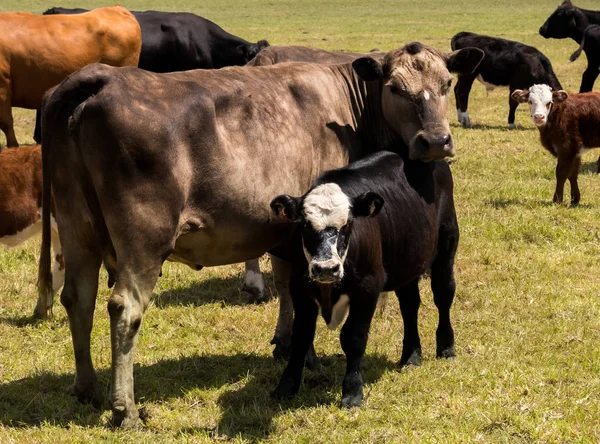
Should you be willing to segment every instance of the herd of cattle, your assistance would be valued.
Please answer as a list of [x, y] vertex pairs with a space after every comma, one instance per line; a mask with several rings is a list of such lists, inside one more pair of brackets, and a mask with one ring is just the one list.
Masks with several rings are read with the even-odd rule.
[[245, 289], [260, 301], [265, 290], [256, 258], [269, 252], [281, 307], [273, 339], [275, 357], [290, 358], [273, 396], [278, 399], [293, 396], [299, 389], [304, 366], [319, 366], [312, 344], [319, 311], [331, 330], [343, 323], [340, 341], [348, 362], [342, 390], [342, 406], [361, 406], [363, 396], [361, 365], [373, 313], [381, 292], [396, 291], [405, 327], [400, 365], [420, 364], [421, 348], [417, 322], [420, 277], [428, 270], [438, 312], [437, 357], [455, 356], [450, 311], [455, 291], [454, 260], [459, 238], [450, 168], [444, 158], [455, 155], [447, 114], [453, 72], [459, 76], [454, 89], [459, 123], [469, 128], [468, 97], [475, 78], [487, 87], [508, 86], [510, 90], [508, 124], [514, 128], [517, 104], [527, 102], [545, 148], [558, 158], [554, 202], [562, 202], [564, 182], [569, 179], [573, 204], [580, 200], [577, 178], [583, 151], [600, 145], [600, 94], [590, 93], [600, 64], [600, 13], [579, 9], [566, 0], [539, 30], [544, 37], [576, 39], [590, 62], [582, 81], [581, 94], [566, 95], [547, 58], [535, 48], [513, 41], [462, 32], [452, 37], [450, 54], [416, 42], [391, 51], [365, 54], [248, 42], [191, 13], [130, 12], [119, 6], [92, 10], [53, 8], [42, 14], [0, 13], [0, 125], [9, 146], [16, 147], [11, 107], [39, 109], [34, 139], [43, 145], [3, 150], [0, 157], [0, 242], [12, 247], [42, 230], [36, 314], [47, 317], [58, 289], [70, 323], [76, 363], [74, 394], [82, 401], [100, 405], [103, 399], [91, 360], [90, 339], [100, 266], [105, 266], [113, 292], [107, 305], [111, 321], [112, 361], [111, 405], [115, 424], [129, 426], [140, 420], [134, 399], [133, 356], [142, 318], [165, 260], [181, 262], [195, 269], [247, 261]]

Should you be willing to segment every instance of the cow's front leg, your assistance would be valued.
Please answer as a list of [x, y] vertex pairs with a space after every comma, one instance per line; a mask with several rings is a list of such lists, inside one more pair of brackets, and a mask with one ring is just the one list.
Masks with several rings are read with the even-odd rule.
[[249, 302], [258, 303], [264, 302], [266, 300], [265, 293], [265, 288], [263, 276], [260, 269], [259, 259], [252, 259], [245, 262], [245, 275], [244, 284], [241, 291], [246, 297]]
[[350, 310], [348, 318], [341, 331], [341, 344], [347, 360], [347, 367], [345, 376], [343, 382], [341, 406], [346, 408], [353, 407], [361, 407], [363, 398], [363, 382], [361, 372], [361, 363], [366, 348], [371, 321], [377, 305], [377, 300], [379, 296], [379, 292], [357, 297], [350, 297]]
[[271, 394], [273, 398], [278, 400], [292, 397], [298, 392], [300, 385], [304, 366], [307, 354], [313, 343], [315, 334], [316, 324], [318, 313], [318, 307], [314, 299], [310, 294], [311, 289], [305, 277], [291, 278], [291, 291], [295, 315], [293, 322], [293, 326], [291, 342], [291, 353], [290, 358], [277, 387]]

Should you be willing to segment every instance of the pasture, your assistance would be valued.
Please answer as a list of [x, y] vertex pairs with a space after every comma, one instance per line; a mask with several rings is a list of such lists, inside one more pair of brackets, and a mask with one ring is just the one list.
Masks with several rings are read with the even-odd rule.
[[[422, 304], [419, 317], [424, 365], [407, 371], [396, 369], [402, 346], [402, 322], [396, 298], [392, 295], [385, 310], [374, 319], [364, 364], [365, 400], [362, 410], [339, 409], [345, 363], [339, 343], [339, 330], [331, 333], [319, 320], [315, 347], [326, 367], [323, 375], [307, 371], [298, 397], [280, 404], [270, 400], [269, 393], [276, 385], [285, 366], [271, 358], [271, 339], [277, 315], [277, 299], [261, 305], [247, 305], [241, 293], [243, 264], [194, 271], [180, 264], [166, 263], [143, 322], [135, 360], [136, 396], [148, 419], [141, 430], [114, 430], [109, 425], [110, 412], [82, 405], [67, 394], [74, 375], [74, 358], [66, 313], [56, 298], [53, 320], [38, 323], [30, 318], [35, 304], [39, 239], [12, 250], [0, 250], [0, 442], [114, 441], [127, 442], [291, 441], [310, 442], [596, 442], [600, 440], [600, 304], [598, 300], [600, 253], [600, 179], [595, 173], [598, 150], [585, 154], [580, 178], [581, 204], [577, 207], [552, 205], [555, 160], [541, 146], [525, 105], [517, 109], [517, 130], [507, 130], [508, 89], [498, 88], [487, 97], [484, 86], [474, 84], [469, 107], [473, 130], [458, 127], [453, 97], [449, 116], [458, 154], [452, 164], [461, 237], [456, 264], [457, 293], [452, 312], [458, 358], [451, 362], [435, 360], [435, 330], [438, 318], [427, 279], [421, 283]], [[584, 57], [569, 65], [568, 58], [578, 45], [571, 40], [545, 40], [536, 32], [560, 1], [523, 2], [500, 0], [394, 2], [245, 0], [193, 2], [189, 0], [127, 0], [122, 5], [133, 10], [155, 9], [193, 12], [216, 22], [228, 31], [249, 40], [268, 39], [271, 44], [296, 44], [364, 52], [374, 48], [387, 50], [415, 40], [449, 51], [452, 34], [465, 30], [517, 40], [537, 47], [549, 57], [564, 90], [577, 92], [586, 62]], [[107, 391], [110, 380], [110, 344], [106, 273], [102, 273], [91, 350], [101, 384]], [[32, 143], [34, 112], [15, 109], [17, 140]], [[23, 10], [39, 13], [56, 4], [38, 0], [3, 0], [0, 11]], [[64, 0], [59, 6], [94, 8], [104, 2]], [[261, 260], [270, 293], [274, 292], [268, 259]], [[575, 2], [580, 7], [599, 10], [596, 1]]]

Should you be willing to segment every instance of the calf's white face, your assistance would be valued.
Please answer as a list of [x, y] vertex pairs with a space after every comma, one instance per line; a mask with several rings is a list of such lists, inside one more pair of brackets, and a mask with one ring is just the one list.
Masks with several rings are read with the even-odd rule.
[[516, 90], [512, 93], [511, 97], [519, 103], [527, 102], [529, 106], [532, 119], [534, 124], [539, 127], [545, 126], [548, 120], [548, 116], [551, 112], [553, 103], [559, 103], [565, 100], [568, 96], [566, 92], [562, 90], [558, 91], [554, 91], [547, 85], [543, 84], [541, 85], [537, 84], [526, 90]]
[[380, 211], [384, 200], [376, 193], [368, 192], [353, 198], [346, 195], [337, 183], [326, 183], [316, 187], [300, 198], [295, 198], [285, 195], [278, 196], [271, 203], [271, 208], [276, 215], [285, 217], [291, 221], [301, 223], [301, 231], [304, 254], [308, 263], [309, 276], [313, 281], [323, 285], [340, 283], [344, 276], [344, 262], [347, 254], [354, 217], [373, 217]]

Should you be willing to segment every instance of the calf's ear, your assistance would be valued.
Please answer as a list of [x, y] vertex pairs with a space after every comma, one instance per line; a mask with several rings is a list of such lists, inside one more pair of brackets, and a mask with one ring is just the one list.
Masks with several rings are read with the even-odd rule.
[[361, 79], [366, 82], [379, 80], [383, 78], [383, 71], [382, 67], [380, 63], [374, 59], [370, 57], [362, 57], [355, 60], [352, 64], [353, 68]]
[[529, 97], [529, 90], [524, 90], [516, 89], [511, 95], [511, 97], [515, 102], [520, 103], [524, 103], [528, 101]]
[[568, 96], [567, 92], [563, 90], [558, 90], [560, 91], [552, 91], [552, 99], [554, 103], [559, 103], [565, 101], [568, 97]]
[[295, 222], [299, 220], [299, 198], [295, 198], [288, 195], [280, 195], [273, 199], [270, 204], [270, 208], [275, 216], [282, 217], [287, 219], [291, 222]]
[[373, 217], [377, 215], [380, 211], [384, 203], [384, 199], [378, 194], [373, 192], [367, 192], [354, 198], [352, 202], [352, 213], [354, 217]]
[[469, 47], [451, 52], [445, 56], [447, 68], [450, 72], [469, 74], [473, 73], [477, 68], [483, 59], [485, 54], [482, 50], [478, 48]]

